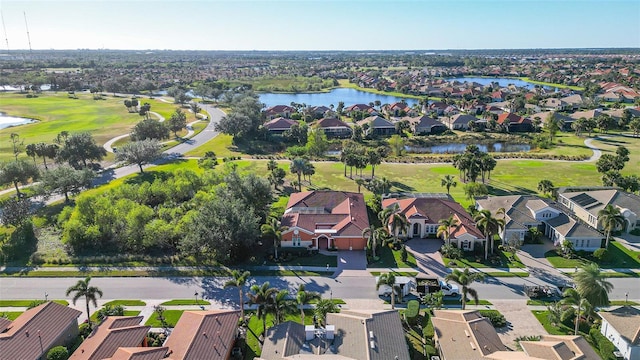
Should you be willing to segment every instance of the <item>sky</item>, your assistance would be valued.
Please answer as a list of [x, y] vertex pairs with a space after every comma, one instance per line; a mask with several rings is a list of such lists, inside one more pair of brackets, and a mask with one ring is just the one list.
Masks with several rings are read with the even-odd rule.
[[27, 19], [32, 49], [121, 49], [220, 50], [397, 50], [583, 48], [640, 47], [640, 0], [634, 0], [466, 0], [415, 0], [411, 1], [373, 0], [255, 0], [224, 0], [178, 1], [140, 0], [118, 1], [78, 0], [72, 1], [0, 0], [0, 8], [4, 21], [0, 42], [0, 52], [29, 48], [24, 13]]

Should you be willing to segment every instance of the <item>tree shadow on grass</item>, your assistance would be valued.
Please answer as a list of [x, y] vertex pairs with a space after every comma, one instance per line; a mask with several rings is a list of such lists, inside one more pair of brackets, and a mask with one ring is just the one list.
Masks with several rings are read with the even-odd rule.
[[411, 192], [415, 191], [415, 188], [413, 187], [397, 181], [392, 181], [391, 184], [394, 187], [398, 189], [403, 192]]

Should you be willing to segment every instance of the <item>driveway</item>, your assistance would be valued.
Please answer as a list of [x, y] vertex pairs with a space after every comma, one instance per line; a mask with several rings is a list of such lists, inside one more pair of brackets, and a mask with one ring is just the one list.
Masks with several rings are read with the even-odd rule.
[[546, 252], [555, 248], [551, 242], [545, 238], [543, 244], [537, 244], [523, 245], [518, 253], [518, 256], [522, 262], [529, 270], [531, 277], [541, 280], [548, 283], [557, 285], [562, 284], [569, 280], [569, 277], [563, 274], [551, 265], [544, 255]]
[[526, 300], [492, 300], [493, 307], [503, 315], [507, 321], [507, 327], [501, 329], [497, 329], [498, 334], [502, 342], [511, 349], [515, 349], [515, 341], [516, 337], [543, 334], [548, 334], [526, 304]]
[[443, 260], [439, 250], [443, 244], [442, 240], [438, 239], [411, 239], [406, 242], [405, 245], [410, 252], [415, 256], [418, 267], [424, 272], [428, 274], [443, 277], [449, 273], [449, 269], [444, 266]]

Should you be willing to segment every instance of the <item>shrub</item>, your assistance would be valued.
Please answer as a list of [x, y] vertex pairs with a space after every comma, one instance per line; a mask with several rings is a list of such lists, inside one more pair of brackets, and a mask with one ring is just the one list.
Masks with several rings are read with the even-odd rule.
[[87, 323], [83, 323], [79, 325], [79, 336], [80, 336], [84, 339], [85, 339], [90, 335], [92, 330], [89, 324]]
[[407, 321], [411, 324], [415, 323], [416, 320], [419, 314], [420, 308], [420, 303], [416, 300], [410, 300], [407, 304], [407, 309], [405, 312], [405, 317]]
[[449, 258], [450, 259], [458, 259], [462, 258], [463, 254], [462, 255], [462, 250], [458, 248], [451, 244], [446, 244], [448, 245], [443, 245], [440, 250], [441, 254], [445, 257]]
[[499, 312], [495, 310], [480, 310], [479, 312], [483, 317], [488, 318], [494, 327], [495, 328], [500, 328], [506, 326], [507, 324], [505, 317]]
[[405, 245], [402, 245], [401, 252], [401, 258], [402, 262], [406, 263], [408, 259], [408, 252]]
[[599, 248], [593, 252], [593, 257], [597, 259], [599, 261], [606, 261], [608, 258], [608, 250], [604, 248]]
[[612, 342], [608, 340], [605, 336], [601, 334], [598, 328], [594, 327], [589, 330], [589, 334], [597, 348], [602, 358], [606, 360], [614, 360], [617, 358], [613, 354], [615, 347]]
[[69, 356], [69, 353], [67, 349], [63, 346], [56, 346], [49, 350], [47, 354], [47, 360], [67, 360]]

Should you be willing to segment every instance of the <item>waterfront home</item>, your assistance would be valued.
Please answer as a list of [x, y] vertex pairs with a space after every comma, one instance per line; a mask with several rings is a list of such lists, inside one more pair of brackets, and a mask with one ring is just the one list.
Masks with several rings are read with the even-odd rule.
[[325, 134], [328, 138], [347, 138], [351, 137], [352, 133], [352, 128], [346, 123], [334, 117], [329, 118], [324, 118], [317, 121], [314, 125], [319, 129], [323, 130]]

